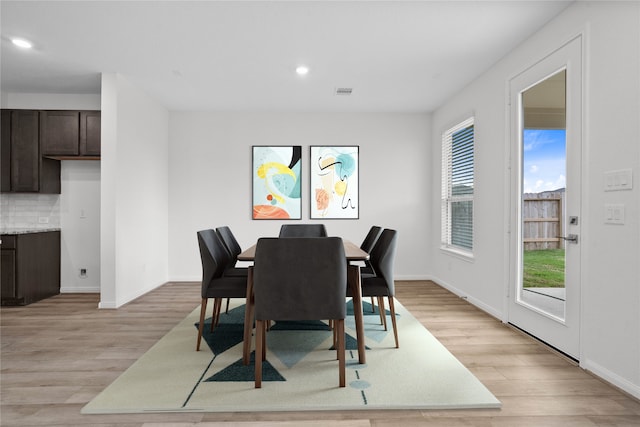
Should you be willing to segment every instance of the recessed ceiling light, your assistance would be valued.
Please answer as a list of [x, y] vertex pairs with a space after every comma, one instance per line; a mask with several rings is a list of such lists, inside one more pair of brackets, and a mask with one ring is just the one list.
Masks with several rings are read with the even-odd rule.
[[24, 49], [28, 49], [32, 48], [33, 44], [27, 40], [19, 38], [12, 38], [11, 40], [13, 44], [19, 47]]
[[306, 66], [302, 65], [296, 68], [296, 73], [299, 75], [304, 75], [308, 74], [309, 70], [310, 69]]

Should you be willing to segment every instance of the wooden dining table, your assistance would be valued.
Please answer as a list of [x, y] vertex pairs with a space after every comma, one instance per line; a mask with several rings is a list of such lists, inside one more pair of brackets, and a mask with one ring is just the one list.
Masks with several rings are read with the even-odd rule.
[[[348, 263], [347, 268], [347, 284], [351, 289], [357, 338], [359, 363], [366, 364], [365, 343], [361, 285], [360, 266], [356, 264]], [[246, 303], [244, 326], [243, 353], [243, 361], [244, 365], [250, 364], [251, 340], [253, 325], [253, 267], [249, 267], [248, 271]], [[343, 239], [344, 250], [347, 261], [364, 261], [369, 259], [369, 254], [353, 243]], [[251, 262], [255, 260], [256, 245], [252, 245], [237, 256], [238, 261], [247, 261]]]

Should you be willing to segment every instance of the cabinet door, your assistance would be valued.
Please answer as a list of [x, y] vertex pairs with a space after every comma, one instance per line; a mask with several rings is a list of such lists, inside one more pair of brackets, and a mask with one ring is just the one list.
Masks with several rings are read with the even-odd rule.
[[16, 192], [39, 192], [39, 167], [40, 163], [39, 148], [39, 116], [38, 111], [24, 110], [12, 110], [11, 116], [11, 191]]
[[1, 114], [1, 127], [0, 125], [1, 137], [0, 143], [1, 151], [0, 157], [1, 187], [0, 192], [11, 192], [11, 111], [2, 109]]
[[49, 156], [78, 155], [80, 138], [79, 127], [79, 111], [42, 111], [40, 114], [40, 132], [42, 155]]
[[0, 274], [0, 293], [2, 300], [8, 300], [16, 297], [16, 290], [15, 281], [16, 277], [15, 272], [15, 250], [12, 249], [8, 250], [0, 250], [1, 257]]
[[16, 282], [16, 295], [18, 299], [22, 299], [23, 303], [28, 304], [60, 293], [61, 250], [59, 230], [50, 232], [42, 232], [21, 234], [17, 236], [16, 257], [15, 261], [17, 277]]
[[101, 152], [101, 111], [87, 111], [80, 113], [80, 155], [89, 156], [100, 156]]

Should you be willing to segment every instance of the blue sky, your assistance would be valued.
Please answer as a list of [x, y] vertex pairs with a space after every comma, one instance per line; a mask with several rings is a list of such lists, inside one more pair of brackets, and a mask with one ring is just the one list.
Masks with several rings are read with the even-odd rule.
[[566, 138], [564, 129], [554, 130], [524, 129], [523, 172], [524, 177], [523, 188], [523, 193], [536, 193], [564, 188], [566, 184]]

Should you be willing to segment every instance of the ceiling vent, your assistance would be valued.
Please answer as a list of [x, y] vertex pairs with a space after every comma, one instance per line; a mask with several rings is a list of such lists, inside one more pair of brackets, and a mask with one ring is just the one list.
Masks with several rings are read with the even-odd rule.
[[349, 96], [352, 94], [353, 90], [353, 88], [343, 87], [339, 87], [335, 89], [335, 95], [348, 96]]

